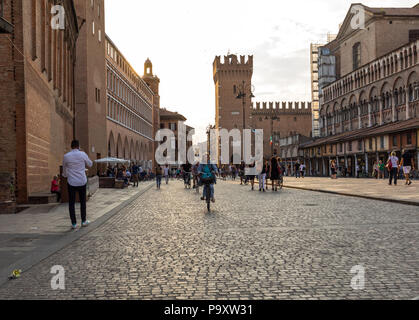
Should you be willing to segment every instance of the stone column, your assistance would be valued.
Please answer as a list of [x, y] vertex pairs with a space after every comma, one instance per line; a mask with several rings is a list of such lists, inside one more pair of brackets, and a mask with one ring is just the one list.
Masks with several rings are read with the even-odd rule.
[[332, 134], [335, 134], [335, 115], [333, 115], [332, 120]]
[[380, 118], [379, 122], [380, 120], [379, 124], [382, 125], [383, 123], [383, 108], [384, 100], [381, 96], [379, 99], [379, 106]]
[[355, 164], [354, 169], [355, 177], [357, 177], [357, 169], [358, 163], [357, 154], [354, 155], [355, 160]]
[[395, 122], [396, 120], [396, 102], [395, 104], [394, 98], [395, 97], [391, 96], [390, 99], [392, 106], [392, 122]]
[[365, 153], [365, 170], [368, 175], [369, 172], [369, 168], [368, 157], [368, 153]]
[[309, 159], [309, 164], [310, 176], [312, 176], [312, 161], [310, 157]]
[[405, 97], [406, 113], [406, 120], [410, 119], [409, 98], [409, 89], [406, 85], [405, 92]]
[[361, 129], [362, 126], [361, 121], [361, 109], [359, 105], [358, 108], [358, 129]]
[[367, 126], [371, 127], [372, 125], [372, 107], [371, 103], [368, 103], [368, 113], [369, 125]]
[[325, 116], [324, 119], [324, 125], [325, 131], [325, 135], [328, 136], [328, 127], [327, 116]]

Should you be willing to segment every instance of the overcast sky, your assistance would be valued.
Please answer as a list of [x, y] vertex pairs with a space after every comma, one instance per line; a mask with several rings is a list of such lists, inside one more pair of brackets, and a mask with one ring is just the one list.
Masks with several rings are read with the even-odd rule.
[[[309, 47], [312, 42], [325, 42], [328, 33], [337, 33], [339, 24], [343, 21], [352, 1], [348, 0], [213, 0], [105, 0], [106, 14], [106, 32], [139, 74], [143, 74], [144, 61], [149, 57], [153, 64], [153, 71], [161, 80], [160, 89], [161, 107], [181, 113], [188, 119], [187, 124], [196, 128], [196, 141], [203, 141], [205, 137], [205, 126], [215, 123], [215, 94], [212, 76], [212, 64], [216, 55], [225, 55], [229, 52], [240, 55], [254, 55], [254, 68], [253, 83], [256, 89], [254, 101], [311, 101], [310, 84]], [[371, 7], [413, 7], [419, 0], [366, 0], [361, 3]]]

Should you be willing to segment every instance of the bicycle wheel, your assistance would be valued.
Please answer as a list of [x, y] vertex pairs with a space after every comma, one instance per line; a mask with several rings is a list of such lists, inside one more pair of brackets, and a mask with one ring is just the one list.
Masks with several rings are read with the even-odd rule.
[[211, 195], [211, 190], [210, 185], [207, 185], [206, 188], [206, 193], [207, 209], [209, 213], [210, 211], [210, 207], [211, 197], [210, 199]]

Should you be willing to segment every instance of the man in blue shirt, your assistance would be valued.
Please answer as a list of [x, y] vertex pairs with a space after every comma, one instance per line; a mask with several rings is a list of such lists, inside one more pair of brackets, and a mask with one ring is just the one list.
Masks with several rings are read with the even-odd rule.
[[198, 174], [202, 177], [200, 178], [206, 179], [213, 178], [215, 182], [209, 185], [205, 185], [204, 184], [203, 197], [201, 197], [201, 200], [207, 200], [205, 199], [206, 191], [208, 186], [210, 187], [210, 193], [211, 201], [215, 203], [214, 190], [214, 183], [216, 183], [216, 174], [218, 171], [217, 165], [210, 163], [210, 157], [208, 153], [207, 156], [207, 161], [202, 161], [204, 162], [200, 164], [198, 168]]

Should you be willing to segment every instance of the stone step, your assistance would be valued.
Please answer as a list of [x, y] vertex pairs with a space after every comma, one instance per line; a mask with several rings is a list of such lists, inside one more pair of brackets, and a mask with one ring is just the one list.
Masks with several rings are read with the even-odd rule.
[[38, 193], [34, 194], [31, 194], [28, 199], [29, 204], [33, 204], [31, 205], [38, 204], [44, 204], [57, 203], [57, 197], [55, 194], [47, 193]]

